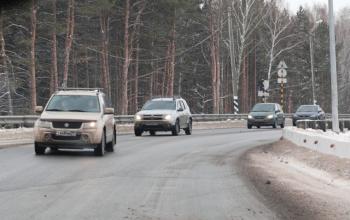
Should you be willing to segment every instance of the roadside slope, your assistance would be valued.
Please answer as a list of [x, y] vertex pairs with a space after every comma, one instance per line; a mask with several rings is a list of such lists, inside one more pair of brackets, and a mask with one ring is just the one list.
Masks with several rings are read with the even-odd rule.
[[311, 220], [350, 219], [350, 160], [346, 159], [341, 159], [334, 156], [326, 155], [297, 146], [286, 140], [282, 140], [273, 144], [266, 145], [247, 151], [240, 160], [241, 170], [253, 184], [255, 189], [261, 194], [266, 201], [268, 205], [278, 213], [281, 219], [306, 220]]

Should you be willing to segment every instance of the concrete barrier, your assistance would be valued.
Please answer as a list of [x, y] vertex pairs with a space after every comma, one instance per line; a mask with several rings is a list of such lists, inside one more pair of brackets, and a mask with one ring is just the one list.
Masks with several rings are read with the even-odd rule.
[[326, 154], [337, 156], [343, 158], [350, 158], [350, 135], [344, 134], [336, 134], [330, 131], [324, 132], [320, 130], [304, 130], [299, 128], [291, 127], [287, 127], [283, 129], [283, 137], [297, 145], [313, 150]]

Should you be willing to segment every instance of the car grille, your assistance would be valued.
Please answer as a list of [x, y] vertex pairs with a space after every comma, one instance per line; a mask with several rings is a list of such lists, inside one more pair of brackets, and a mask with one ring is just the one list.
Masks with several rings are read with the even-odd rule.
[[52, 139], [57, 140], [80, 140], [81, 136], [82, 135], [70, 136], [56, 136], [54, 133], [52, 136]]
[[253, 118], [258, 119], [265, 119], [265, 116], [256, 116]]
[[163, 115], [144, 115], [143, 118], [143, 120], [163, 120]]
[[74, 129], [79, 129], [81, 126], [82, 122], [62, 122], [54, 121], [53, 123], [52, 121], [53, 128], [59, 128]]

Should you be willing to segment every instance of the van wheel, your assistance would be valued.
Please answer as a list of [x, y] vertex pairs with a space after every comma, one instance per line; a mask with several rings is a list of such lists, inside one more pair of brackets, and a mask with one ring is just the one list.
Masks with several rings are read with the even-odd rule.
[[105, 142], [105, 133], [103, 132], [101, 140], [101, 143], [97, 145], [97, 146], [94, 150], [95, 155], [98, 156], [103, 156], [105, 152], [106, 143]]
[[34, 143], [35, 153], [37, 155], [41, 155], [45, 154], [46, 147], [44, 147], [40, 146], [37, 142]]
[[155, 136], [156, 132], [154, 131], [150, 131], [150, 135], [153, 136]]
[[173, 136], [177, 136], [180, 132], [180, 129], [179, 120], [176, 120], [176, 122], [173, 128], [172, 129], [172, 134]]

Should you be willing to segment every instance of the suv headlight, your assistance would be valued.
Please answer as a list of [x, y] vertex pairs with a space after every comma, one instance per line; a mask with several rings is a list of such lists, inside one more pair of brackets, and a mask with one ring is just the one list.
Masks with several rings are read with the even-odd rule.
[[96, 121], [92, 121], [90, 122], [86, 122], [83, 124], [83, 128], [86, 129], [92, 129], [97, 128], [97, 122]]
[[142, 116], [137, 114], [136, 116], [135, 114], [135, 120], [137, 121], [142, 120]]
[[253, 116], [252, 115], [248, 115], [248, 119], [253, 119]]
[[51, 126], [52, 122], [43, 120], [38, 120], [37, 122], [37, 126], [40, 128], [51, 128]]
[[172, 118], [172, 116], [170, 115], [165, 115], [164, 118], [165, 120], [170, 121]]
[[273, 119], [274, 116], [273, 115], [269, 115], [265, 117], [268, 119]]

